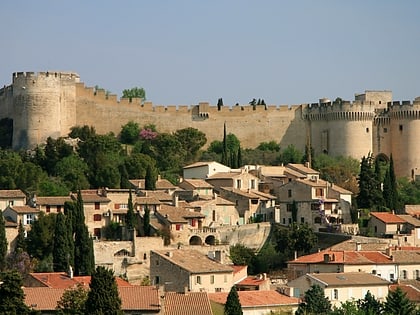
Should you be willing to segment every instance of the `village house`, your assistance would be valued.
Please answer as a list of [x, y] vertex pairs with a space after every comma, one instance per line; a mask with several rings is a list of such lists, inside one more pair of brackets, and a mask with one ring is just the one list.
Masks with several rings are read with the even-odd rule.
[[178, 196], [183, 200], [192, 201], [206, 199], [211, 199], [214, 197], [213, 186], [209, 184], [209, 183], [202, 179], [184, 179], [177, 185], [183, 190], [177, 191]]
[[199, 251], [183, 249], [172, 250], [171, 249], [158, 251], [152, 250], [150, 256], [150, 278], [153, 285], [158, 285], [163, 286], [164, 291], [183, 292], [229, 292], [234, 283], [234, 269], [230, 266], [222, 264], [215, 260], [210, 259]]
[[289, 287], [291, 296], [298, 298], [302, 298], [307, 290], [309, 290], [311, 286], [316, 285], [320, 286], [323, 290], [325, 295], [331, 302], [332, 306], [339, 307], [347, 301], [352, 301], [360, 299], [363, 299], [368, 291], [380, 302], [384, 302], [387, 295], [390, 282], [382, 278], [372, 274], [361, 272], [347, 272], [345, 273], [309, 273], [298, 278], [288, 282], [287, 286]]
[[[161, 175], [158, 175], [158, 176], [155, 183], [155, 190], [160, 191], [162, 191], [171, 195], [178, 189], [178, 187], [172, 184], [169, 180], [161, 178]], [[146, 190], [145, 185], [145, 179], [130, 179], [129, 181], [131, 185], [131, 186], [134, 190], [136, 192], [140, 190]]]
[[373, 232], [373, 236], [380, 237], [388, 237], [392, 238], [392, 236], [400, 233], [403, 229], [404, 223], [405, 225], [405, 221], [396, 215], [392, 213], [384, 212], [370, 212], [370, 219], [368, 225], [369, 229]]
[[[262, 290], [260, 291], [238, 291], [239, 300], [241, 305], [243, 315], [268, 314], [295, 314], [296, 311], [299, 305], [300, 300], [294, 297], [290, 297], [273, 290]], [[220, 292], [218, 293], [208, 293], [209, 297], [212, 303], [216, 303], [220, 305], [226, 304], [227, 297], [229, 292]]]
[[259, 181], [258, 177], [254, 176], [245, 169], [240, 169], [239, 171], [233, 170], [226, 172], [219, 172], [209, 176], [206, 179], [207, 182], [211, 184], [214, 188], [217, 192], [222, 187], [228, 187], [233, 188], [244, 191], [253, 190], [258, 190], [258, 185]]
[[73, 201], [71, 197], [69, 196], [58, 196], [38, 197], [38, 196], [34, 198], [34, 206], [40, 210], [38, 211], [41, 211], [47, 214], [52, 213], [59, 213], [64, 211], [64, 206], [65, 202], [71, 202]]
[[225, 172], [230, 172], [230, 168], [224, 165], [214, 161], [209, 162], [197, 162], [183, 167], [183, 179], [206, 179], [216, 173]]
[[20, 206], [8, 205], [4, 211], [3, 210], [3, 215], [6, 220], [17, 224], [21, 223], [26, 231], [30, 230], [31, 225], [36, 219], [40, 212], [37, 208], [34, 208], [26, 205]]
[[4, 210], [9, 206], [22, 206], [26, 205], [26, 195], [20, 190], [0, 190], [0, 210]]

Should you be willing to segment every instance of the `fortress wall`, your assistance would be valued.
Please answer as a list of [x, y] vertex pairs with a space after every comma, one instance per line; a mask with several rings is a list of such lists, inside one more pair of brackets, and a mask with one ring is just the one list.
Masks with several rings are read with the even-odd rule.
[[4, 87], [0, 89], [0, 119], [7, 118], [11, 118], [14, 116], [13, 107], [13, 85], [8, 85], [10, 86], [4, 86]]
[[154, 124], [160, 132], [171, 132], [188, 127], [197, 128], [206, 134], [208, 140], [207, 145], [216, 140], [223, 140], [223, 124], [226, 120], [227, 131], [236, 135], [244, 148], [257, 146], [260, 142], [273, 140], [281, 143], [282, 147], [293, 144], [302, 151], [305, 146], [305, 141], [301, 134], [305, 127], [305, 123], [297, 112], [300, 112], [300, 107], [284, 111], [269, 112], [264, 110], [232, 112], [224, 113], [224, 111], [213, 111], [213, 107], [209, 107], [209, 117], [197, 119], [193, 114], [193, 109], [187, 106], [182, 106], [178, 108], [174, 106], [155, 106], [152, 111], [148, 108], [121, 103], [116, 105], [98, 104], [88, 99], [78, 97], [77, 104], [77, 125], [94, 125], [98, 133], [105, 133], [111, 131], [117, 134], [121, 131], [121, 127], [131, 120], [135, 121], [141, 126], [148, 124]]
[[373, 126], [373, 147], [372, 152], [375, 157], [379, 154], [385, 154], [389, 158], [391, 154], [392, 149], [391, 144], [392, 144], [391, 140], [391, 126], [389, 117], [380, 117], [375, 119]]

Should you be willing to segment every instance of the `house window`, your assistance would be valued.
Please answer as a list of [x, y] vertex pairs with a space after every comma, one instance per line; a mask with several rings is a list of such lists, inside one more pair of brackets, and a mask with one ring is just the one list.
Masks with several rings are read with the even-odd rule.
[[215, 280], [214, 275], [211, 275], [210, 278], [210, 283], [213, 284], [214, 284], [214, 278]]
[[102, 218], [101, 214], [94, 214], [93, 219], [95, 221], [101, 221], [102, 219]]
[[418, 280], [420, 279], [420, 270], [415, 270], [415, 279]]
[[394, 279], [395, 277], [393, 273], [390, 273], [390, 281], [394, 281]]
[[289, 198], [292, 197], [292, 191], [290, 188], [288, 191], [288, 196]]
[[60, 213], [62, 210], [61, 206], [59, 204], [57, 207], [57, 213]]
[[316, 195], [317, 197], [321, 197], [324, 196], [324, 189], [322, 188], [317, 188], [316, 191]]
[[284, 217], [283, 219], [283, 225], [287, 224], [286, 223], [286, 219]]
[[101, 229], [99, 228], [94, 228], [94, 233], [93, 233], [95, 237], [99, 238], [97, 239], [101, 238]]
[[401, 274], [402, 279], [405, 279], [403, 280], [407, 279], [407, 271], [406, 270], [402, 270], [402, 276]]
[[191, 222], [191, 226], [194, 227], [196, 226], [196, 219], [192, 219]]
[[255, 189], [255, 181], [253, 178], [250, 182], [250, 187], [251, 189]]
[[222, 288], [215, 288], [215, 292], [222, 292]]
[[212, 212], [212, 221], [216, 221], [216, 212], [214, 209]]
[[160, 283], [160, 277], [159, 276], [155, 276], [154, 283], [156, 285]]
[[46, 213], [50, 213], [51, 209], [50, 211], [50, 205], [46, 205]]
[[120, 208], [120, 204], [115, 204], [114, 207], [114, 209], [119, 209]]
[[316, 211], [320, 210], [320, 204], [318, 203], [312, 203], [311, 206], [311, 210]]
[[99, 210], [100, 208], [100, 203], [99, 202], [95, 202], [94, 204], [94, 208], [95, 210]]
[[292, 212], [293, 206], [292, 204], [287, 204], [287, 212]]
[[334, 289], [333, 292], [333, 298], [334, 300], [338, 300], [338, 289]]
[[196, 276], [196, 284], [201, 284], [201, 276]]
[[289, 224], [292, 224], [292, 218], [289, 218], [288, 221]]
[[8, 206], [13, 206], [14, 205], [14, 201], [13, 200], [9, 200], [8, 204], [10, 205]]
[[182, 230], [182, 225], [180, 224], [176, 224], [176, 230], [178, 231]]
[[241, 189], [241, 179], [237, 179], [236, 182], [236, 187], [237, 189]]
[[24, 225], [30, 225], [34, 222], [35, 218], [35, 215], [33, 214], [28, 214], [24, 215]]
[[305, 221], [304, 217], [301, 217], [301, 223], [304, 223]]
[[383, 132], [386, 133], [387, 133], [388, 129], [387, 131], [387, 128], [383, 128]]

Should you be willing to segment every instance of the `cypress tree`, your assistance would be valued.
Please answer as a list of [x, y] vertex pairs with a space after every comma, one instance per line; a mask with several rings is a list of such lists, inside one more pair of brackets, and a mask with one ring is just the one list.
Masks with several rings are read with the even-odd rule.
[[93, 247], [93, 242], [89, 235], [87, 227], [85, 223], [84, 210], [83, 202], [80, 190], [79, 190], [77, 195], [77, 199], [75, 207], [76, 224], [74, 234], [74, 246], [75, 248], [74, 253], [75, 275], [90, 275], [94, 270]]
[[237, 158], [237, 166], [240, 167], [241, 167], [243, 163], [242, 161], [242, 157], [241, 148], [239, 145], [238, 149]]
[[63, 213], [58, 213], [56, 221], [55, 229], [54, 234], [53, 260], [53, 268], [55, 272], [68, 271], [69, 267], [69, 259], [70, 251], [68, 242], [69, 242], [67, 231], [66, 219]]
[[400, 208], [399, 201], [399, 196], [397, 186], [397, 181], [394, 168], [394, 164], [392, 155], [392, 153], [390, 157], [389, 170], [391, 194], [392, 197], [390, 205], [392, 208], [390, 209], [393, 209], [397, 211], [397, 213], [402, 213]]
[[323, 289], [318, 285], [312, 285], [309, 290], [306, 291], [304, 297], [304, 301], [300, 304], [298, 309], [296, 312], [297, 315], [310, 314], [329, 314], [331, 311], [331, 303], [324, 293]]
[[146, 171], [145, 180], [145, 189], [148, 190], [155, 190], [156, 188], [156, 178], [153, 170], [151, 165], [149, 164], [147, 167]]
[[233, 286], [230, 291], [227, 297], [226, 303], [224, 306], [224, 314], [227, 315], [242, 315], [243, 313], [239, 298], [239, 296], [237, 290], [235, 286]]
[[3, 216], [1, 209], [0, 212], [0, 271], [4, 270], [6, 265], [6, 260], [8, 244], [6, 236], [5, 224], [5, 220]]
[[359, 178], [359, 193], [357, 197], [357, 203], [360, 208], [366, 208], [370, 209], [378, 206], [383, 204], [382, 197], [382, 191], [378, 188], [380, 187], [377, 180], [377, 174], [376, 176], [372, 164], [372, 156], [370, 153], [367, 157], [363, 157], [361, 163]]
[[135, 219], [134, 207], [132, 197], [132, 193], [131, 188], [129, 191], [128, 206], [126, 221], [126, 225], [128, 230], [131, 230], [135, 228]]
[[94, 315], [111, 314], [123, 314], [121, 308], [121, 300], [119, 296], [117, 285], [114, 275], [112, 271], [101, 266], [98, 266], [92, 275], [90, 284], [90, 288], [87, 299], [86, 304], [86, 308], [85, 313]]
[[18, 230], [18, 234], [16, 240], [16, 245], [15, 250], [21, 252], [26, 251], [27, 248], [26, 247], [25, 230], [23, 226], [22, 221], [20, 221]]
[[143, 221], [143, 228], [145, 236], [150, 236], [151, 231], [150, 222], [150, 211], [147, 204], [145, 206]]
[[227, 146], [227, 142], [226, 125], [226, 121], [224, 124], [223, 145], [222, 152], [222, 158], [221, 163], [224, 165], [228, 166], [230, 165], [229, 160], [229, 156]]

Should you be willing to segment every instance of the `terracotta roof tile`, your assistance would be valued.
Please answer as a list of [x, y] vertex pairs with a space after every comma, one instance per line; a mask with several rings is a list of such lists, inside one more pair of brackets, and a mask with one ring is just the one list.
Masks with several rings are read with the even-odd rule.
[[328, 285], [329, 286], [339, 286], [346, 287], [344, 286], [367, 285], [389, 285], [390, 282], [382, 278], [375, 275], [369, 273], [359, 272], [347, 272], [345, 273], [316, 273], [308, 274], [305, 276], [315, 279]]
[[183, 208], [173, 206], [162, 204], [159, 210], [156, 210], [157, 213], [166, 218], [169, 222], [174, 223], [184, 223], [188, 222], [188, 218], [204, 218], [205, 216], [206, 215], [199, 213], [201, 212], [195, 212], [187, 210]]
[[35, 287], [22, 287], [25, 295], [25, 301], [26, 305], [34, 309], [34, 310], [45, 311], [55, 310], [57, 303], [61, 298], [65, 290], [64, 288]]
[[394, 214], [385, 212], [371, 212], [370, 215], [375, 217], [381, 221], [385, 223], [391, 224], [392, 223], [405, 223], [405, 221], [398, 216]]
[[[392, 263], [392, 259], [383, 253], [376, 251], [333, 251], [327, 250], [299, 257], [296, 259], [288, 262], [293, 264], [298, 263], [302, 263], [304, 264], [313, 263], [344, 264], [360, 264], [379, 263], [384, 264], [388, 263]], [[325, 261], [325, 255], [328, 255], [328, 259], [329, 260]]]
[[416, 303], [420, 303], [420, 290], [411, 285], [407, 284], [392, 284], [389, 286], [389, 290], [391, 291], [395, 291], [397, 288], [398, 287], [404, 292], [409, 300]]
[[27, 196], [20, 190], [0, 190], [0, 198], [24, 198]]
[[210, 301], [208, 296], [206, 292], [191, 292], [185, 293], [167, 292], [165, 295], [165, 314], [168, 315], [213, 315], [212, 311]]
[[181, 184], [185, 182], [187, 184], [191, 185], [192, 187], [199, 188], [213, 188], [213, 186], [204, 180], [202, 179], [184, 179], [182, 183]]
[[[151, 251], [156, 254], [191, 273], [195, 274], [202, 273], [233, 273], [233, 268], [227, 265], [221, 264], [209, 258], [205, 255], [198, 251], [194, 250], [180, 249], [174, 250], [159, 250]], [[166, 254], [170, 252], [171, 258]]]
[[[238, 291], [239, 298], [242, 308], [252, 308], [253, 306], [276, 305], [299, 305], [299, 299], [297, 298], [287, 296], [275, 291], [269, 290], [271, 291]], [[210, 300], [220, 304], [225, 304], [228, 296], [228, 292], [221, 292], [219, 293], [208, 293]]]
[[130, 286], [128, 287], [120, 287], [118, 288], [120, 296], [122, 303], [122, 309], [127, 311], [128, 310], [138, 310], [159, 311], [160, 309], [159, 291], [153, 286]]
[[36, 204], [39, 205], [64, 205], [65, 202], [69, 202], [72, 201], [71, 197], [69, 196], [59, 196], [55, 197], [36, 197]]
[[37, 213], [41, 212], [36, 208], [27, 206], [8, 206], [17, 213], [19, 214], [32, 213]]

